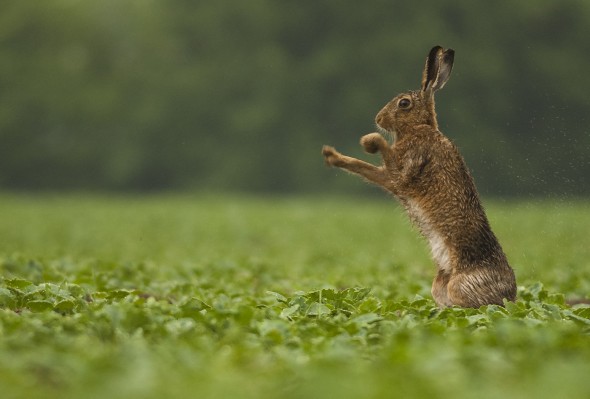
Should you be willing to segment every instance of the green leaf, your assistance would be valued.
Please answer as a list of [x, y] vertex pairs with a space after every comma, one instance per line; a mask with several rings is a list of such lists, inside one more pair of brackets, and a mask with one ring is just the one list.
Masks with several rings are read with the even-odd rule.
[[287, 303], [288, 301], [288, 299], [280, 293], [272, 291], [266, 291], [266, 293], [273, 297], [278, 301], [283, 303]]
[[62, 313], [71, 312], [75, 309], [77, 303], [73, 300], [63, 300], [58, 302], [57, 302], [54, 307], [54, 311], [55, 310]]
[[291, 306], [282, 310], [279, 317], [289, 319], [292, 318], [290, 317], [297, 313], [300, 308], [300, 306], [299, 304], [295, 304]]
[[2, 287], [0, 287], [0, 306], [5, 306], [11, 308], [15, 307], [16, 301], [15, 294], [10, 290]]
[[377, 298], [373, 297], [368, 297], [362, 301], [359, 307], [359, 311], [363, 313], [375, 312], [381, 308], [381, 303]]
[[318, 303], [319, 302], [313, 302], [309, 307], [306, 313], [307, 315], [312, 316], [317, 316], [326, 315], [331, 313], [331, 309], [326, 306], [326, 305]]
[[43, 300], [34, 300], [26, 303], [26, 307], [33, 312], [43, 312], [49, 310], [53, 310], [54, 306], [52, 302], [51, 301]]
[[110, 291], [107, 292], [107, 299], [115, 300], [119, 300], [125, 298], [130, 295], [135, 293], [135, 290], [119, 289], [118, 290], [114, 290]]
[[4, 281], [7, 287], [16, 289], [21, 290], [29, 286], [33, 285], [33, 283], [27, 280], [18, 278], [14, 278], [12, 279], [4, 279]]
[[366, 325], [375, 323], [380, 321], [384, 318], [375, 313], [366, 313], [361, 315], [360, 315], [351, 319], [350, 319], [349, 323], [360, 325]]
[[590, 325], [590, 318], [580, 315], [580, 312], [573, 312], [569, 310], [564, 310], [564, 315], [568, 318], [582, 324], [589, 325]]
[[572, 312], [578, 316], [590, 319], [590, 306], [586, 304], [582, 305], [577, 305], [580, 306], [572, 310]]

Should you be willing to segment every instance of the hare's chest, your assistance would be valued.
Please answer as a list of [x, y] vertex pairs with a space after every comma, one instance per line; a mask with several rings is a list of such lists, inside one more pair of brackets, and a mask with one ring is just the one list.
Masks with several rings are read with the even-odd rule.
[[411, 200], [406, 202], [406, 208], [411, 220], [419, 229], [422, 234], [428, 241], [432, 256], [439, 269], [444, 271], [451, 272], [452, 268], [451, 259], [451, 250], [443, 235], [438, 231], [430, 219], [428, 214], [420, 206], [416, 201]]

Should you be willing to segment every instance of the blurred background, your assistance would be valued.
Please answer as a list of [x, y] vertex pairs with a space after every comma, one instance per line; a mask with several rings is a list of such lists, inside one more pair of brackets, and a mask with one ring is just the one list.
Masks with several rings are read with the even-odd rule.
[[441, 130], [460, 147], [483, 195], [500, 197], [581, 196], [590, 194], [590, 132], [588, 127], [590, 110], [590, 2], [525, 0], [517, 2], [430, 1], [242, 0], [199, 1], [177, 0], [63, 0], [39, 1], [3, 0], [0, 4], [0, 189], [7, 191], [166, 191], [296, 193], [334, 192], [367, 193], [378, 190], [338, 171], [325, 167], [320, 152], [322, 144], [332, 144], [344, 153], [378, 161], [363, 155], [358, 143], [360, 136], [374, 130], [374, 116], [384, 104], [401, 91], [418, 88], [425, 56], [433, 44], [456, 49], [455, 68], [450, 82], [436, 97]]

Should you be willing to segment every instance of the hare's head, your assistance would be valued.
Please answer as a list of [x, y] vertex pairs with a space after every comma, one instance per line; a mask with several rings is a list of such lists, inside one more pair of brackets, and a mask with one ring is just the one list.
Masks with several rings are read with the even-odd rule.
[[421, 89], [416, 91], [411, 91], [400, 94], [388, 103], [377, 115], [375, 120], [377, 125], [380, 129], [394, 134], [406, 128], [424, 124], [429, 125], [436, 129], [438, 128], [435, 110], [434, 95], [435, 91], [441, 89], [449, 79], [453, 65], [454, 55], [454, 50], [450, 49], [446, 50], [439, 46], [432, 48], [426, 60], [425, 68], [423, 72]]

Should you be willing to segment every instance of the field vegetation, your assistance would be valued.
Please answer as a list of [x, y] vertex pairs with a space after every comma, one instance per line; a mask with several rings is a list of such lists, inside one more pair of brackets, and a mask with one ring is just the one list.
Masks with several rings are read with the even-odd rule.
[[3, 195], [0, 199], [0, 384], [1, 398], [226, 398], [440, 398], [581, 398], [590, 396], [590, 306], [582, 304], [568, 306], [565, 301], [590, 297], [590, 247], [587, 242], [590, 206], [583, 202], [487, 202], [490, 220], [516, 272], [519, 285], [519, 301], [476, 309], [437, 309], [428, 292], [434, 269], [426, 246], [393, 201], [365, 198], [271, 198], [180, 196], [123, 197]]

